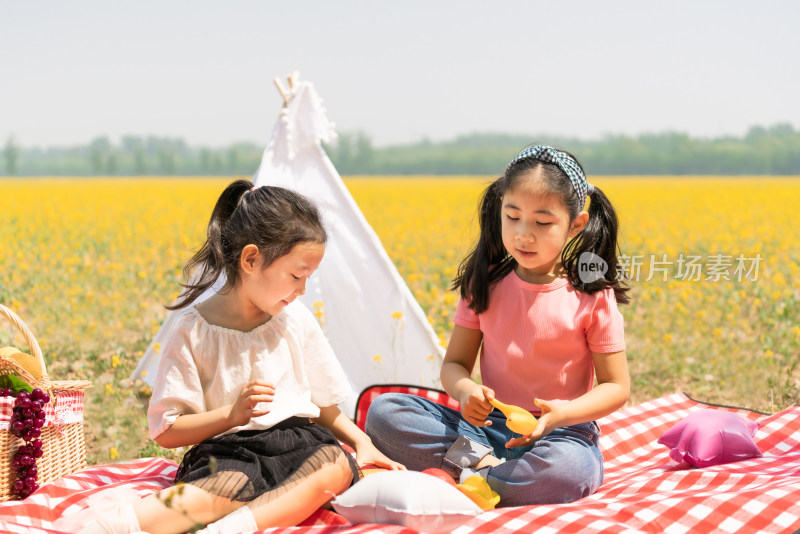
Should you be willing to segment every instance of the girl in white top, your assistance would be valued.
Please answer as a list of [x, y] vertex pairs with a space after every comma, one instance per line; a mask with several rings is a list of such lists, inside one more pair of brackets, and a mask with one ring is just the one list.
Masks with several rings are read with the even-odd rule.
[[[296, 524], [360, 478], [359, 465], [370, 463], [392, 469], [404, 468], [378, 451], [367, 436], [335, 406], [350, 394], [350, 385], [314, 317], [302, 304], [292, 302], [305, 291], [305, 283], [323, 258], [326, 234], [315, 206], [301, 195], [279, 187], [253, 188], [249, 181], [237, 180], [228, 186], [219, 198], [209, 223], [207, 241], [185, 267], [184, 276], [194, 275], [174, 308], [184, 310], [174, 336], [164, 345], [148, 413], [150, 436], [163, 447], [193, 446], [185, 455], [175, 477], [180, 489], [169, 488], [120, 510], [117, 518], [98, 521], [99, 532], [184, 532], [198, 525], [208, 525], [203, 532], [240, 532]], [[227, 283], [220, 292], [198, 305], [191, 303], [223, 274]], [[355, 449], [357, 462], [339, 446], [339, 439]]]

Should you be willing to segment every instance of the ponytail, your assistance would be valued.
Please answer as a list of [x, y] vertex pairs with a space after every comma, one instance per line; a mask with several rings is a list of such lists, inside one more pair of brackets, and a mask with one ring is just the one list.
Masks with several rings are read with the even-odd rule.
[[183, 269], [183, 278], [188, 281], [183, 285], [184, 290], [175, 304], [165, 307], [171, 310], [180, 309], [186, 307], [216, 282], [220, 275], [226, 272], [226, 241], [223, 237], [223, 232], [229, 220], [239, 204], [244, 194], [254, 186], [250, 181], [242, 180], [237, 180], [227, 186], [217, 201], [208, 224], [206, 241], [203, 245], [186, 264]]
[[461, 297], [471, 301], [469, 307], [477, 313], [483, 313], [488, 307], [490, 286], [511, 272], [516, 265], [516, 261], [508, 254], [503, 245], [500, 215], [505, 179], [501, 177], [494, 181], [485, 191], [479, 205], [479, 219], [480, 233], [476, 245], [459, 266], [457, 275], [450, 289], [459, 291]]
[[[589, 218], [582, 232], [568, 243], [562, 252], [562, 264], [569, 280], [576, 289], [590, 294], [610, 287], [614, 289], [615, 297], [618, 303], [625, 304], [630, 303], [630, 297], [626, 294], [631, 288], [622, 286], [618, 266], [618, 243], [617, 239], [619, 224], [617, 215], [607, 196], [595, 185], [590, 195]], [[586, 261], [586, 253], [596, 256], [605, 262], [607, 269], [603, 277], [586, 282], [581, 278], [581, 268]]]

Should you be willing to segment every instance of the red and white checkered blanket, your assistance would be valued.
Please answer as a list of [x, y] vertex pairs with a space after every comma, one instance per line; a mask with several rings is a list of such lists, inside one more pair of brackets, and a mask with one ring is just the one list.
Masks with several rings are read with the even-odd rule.
[[[596, 533], [773, 532], [790, 533], [800, 528], [800, 406], [772, 415], [765, 415], [744, 410], [709, 406], [675, 394], [621, 410], [600, 422], [603, 433], [601, 443], [605, 458], [606, 481], [595, 495], [570, 504], [502, 508], [484, 513], [455, 530], [453, 534], [480, 533]], [[88, 497], [113, 487], [124, 488], [144, 496], [170, 485], [177, 465], [164, 459], [142, 459], [118, 464], [95, 466], [46, 485], [25, 501], [0, 503], [0, 531], [16, 533], [51, 533], [52, 522], [68, 510], [85, 507]], [[690, 413], [705, 408], [730, 411], [759, 422], [755, 439], [764, 457], [696, 470], [671, 461], [666, 447], [657, 444], [658, 437]], [[414, 532], [398, 526], [366, 524], [352, 525], [333, 512], [320, 510], [299, 527], [264, 530], [275, 534], [360, 534], [370, 532], [397, 534]]]

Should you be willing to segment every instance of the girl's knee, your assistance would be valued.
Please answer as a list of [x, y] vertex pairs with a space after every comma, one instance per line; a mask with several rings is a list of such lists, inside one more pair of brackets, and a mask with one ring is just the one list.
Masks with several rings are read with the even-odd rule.
[[501, 496], [500, 506], [520, 506], [570, 503], [591, 495], [598, 489], [599, 483], [592, 477], [587, 478], [575, 477], [576, 473], [569, 473], [557, 470], [549, 470], [549, 472], [542, 473], [533, 480], [510, 484], [504, 481], [490, 480], [492, 488]]
[[[542, 499], [547, 500], [551, 503], [565, 503], [572, 502], [591, 495], [599, 488], [601, 478], [595, 466], [588, 465], [583, 468], [556, 467], [552, 466], [542, 474], [541, 480], [537, 481], [539, 486], [533, 495], [543, 495]], [[538, 491], [542, 489], [546, 490], [544, 492]]]
[[378, 396], [370, 405], [367, 414], [365, 429], [368, 435], [372, 433], [381, 433], [386, 430], [391, 426], [392, 415], [404, 404], [403, 399], [404, 395], [399, 393], [386, 393]]
[[351, 485], [353, 478], [353, 473], [347, 461], [345, 461], [335, 463], [322, 467], [315, 475], [319, 491], [332, 494], [331, 496], [340, 494]]
[[507, 463], [490, 471], [490, 484], [501, 496], [501, 506], [515, 506], [539, 504], [552, 504], [573, 502], [592, 494], [599, 488], [603, 478], [603, 464], [588, 450], [571, 451], [572, 454], [557, 450], [542, 451], [535, 448], [533, 452], [526, 453], [522, 458]]

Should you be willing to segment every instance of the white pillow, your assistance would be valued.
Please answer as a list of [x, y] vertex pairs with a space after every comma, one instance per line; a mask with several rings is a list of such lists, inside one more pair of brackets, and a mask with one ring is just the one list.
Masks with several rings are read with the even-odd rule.
[[353, 524], [364, 523], [379, 523], [399, 525], [414, 529], [432, 533], [450, 531], [483, 512], [474, 502], [455, 487], [440, 479], [424, 473], [412, 471], [386, 471], [369, 475], [333, 500], [332, 504], [336, 512]]

